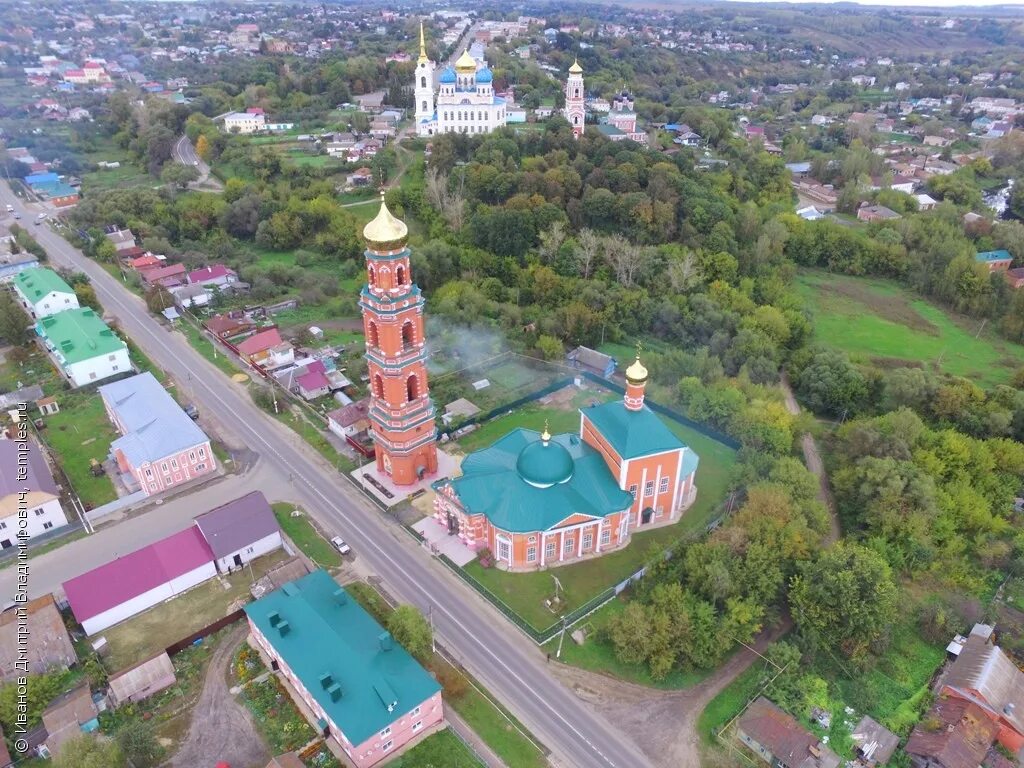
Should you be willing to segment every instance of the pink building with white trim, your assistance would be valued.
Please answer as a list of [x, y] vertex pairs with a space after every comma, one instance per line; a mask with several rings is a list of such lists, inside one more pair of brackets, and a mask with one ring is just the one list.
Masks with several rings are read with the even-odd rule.
[[216, 470], [216, 459], [212, 451], [209, 439], [150, 373], [146, 372], [99, 388], [108, 417], [122, 436], [111, 443], [111, 456], [116, 462], [122, 480], [130, 490], [140, 490], [149, 495], [170, 489]]

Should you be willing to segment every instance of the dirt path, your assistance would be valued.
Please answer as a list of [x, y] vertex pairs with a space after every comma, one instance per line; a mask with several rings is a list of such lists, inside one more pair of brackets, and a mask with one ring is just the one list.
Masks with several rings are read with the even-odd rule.
[[[835, 501], [830, 489], [827, 476], [817, 443], [811, 433], [805, 433], [801, 439], [802, 449], [807, 469], [818, 477], [819, 483], [818, 499], [824, 503], [830, 514], [830, 532], [825, 544], [833, 543], [841, 537], [841, 530], [836, 509]], [[783, 372], [780, 382], [780, 387], [784, 395], [786, 409], [792, 415], [797, 416], [801, 413], [801, 409], [794, 395], [787, 376]]]
[[234, 768], [262, 768], [271, 757], [254, 726], [249, 713], [230, 692], [226, 676], [234, 652], [247, 633], [248, 625], [242, 622], [220, 641], [207, 670], [202, 692], [193, 712], [188, 733], [181, 747], [170, 763], [170, 768], [195, 768], [214, 765], [219, 761], [226, 761]]
[[[582, 699], [601, 712], [624, 732], [630, 734], [635, 742], [656, 764], [665, 768], [697, 768], [701, 763], [701, 739], [697, 727], [699, 716], [711, 700], [759, 658], [754, 652], [744, 648], [736, 652], [718, 669], [699, 684], [681, 691], [663, 691], [625, 682], [606, 676], [559, 664], [551, 664], [555, 674]], [[766, 648], [791, 628], [791, 622], [787, 619], [778, 625], [761, 633], [752, 646], [762, 654]]]

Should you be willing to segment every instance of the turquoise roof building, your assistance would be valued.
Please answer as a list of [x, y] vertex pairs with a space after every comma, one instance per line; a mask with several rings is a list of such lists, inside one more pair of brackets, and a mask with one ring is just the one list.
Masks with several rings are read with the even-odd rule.
[[315, 713], [320, 730], [328, 729], [359, 767], [380, 761], [443, 720], [439, 683], [325, 571], [317, 570], [244, 607], [257, 643], [278, 663], [307, 706]]

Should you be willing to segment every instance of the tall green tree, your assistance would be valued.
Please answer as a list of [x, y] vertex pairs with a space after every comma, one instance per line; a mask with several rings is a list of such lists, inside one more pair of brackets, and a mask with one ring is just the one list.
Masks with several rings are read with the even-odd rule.
[[396, 640], [400, 644], [411, 654], [421, 661], [428, 659], [432, 652], [432, 631], [426, 619], [421, 612], [411, 605], [400, 605], [393, 612], [387, 622], [388, 629]]
[[121, 748], [118, 744], [103, 737], [90, 734], [82, 734], [71, 739], [64, 744], [60, 754], [53, 762], [54, 768], [124, 768], [128, 767], [128, 762]]

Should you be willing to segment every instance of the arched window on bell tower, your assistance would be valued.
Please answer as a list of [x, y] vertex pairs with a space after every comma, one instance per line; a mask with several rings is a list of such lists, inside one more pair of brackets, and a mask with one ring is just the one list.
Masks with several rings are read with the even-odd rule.
[[373, 382], [373, 391], [375, 396], [382, 399], [384, 395], [384, 388], [382, 376], [378, 373], [374, 375]]
[[367, 340], [370, 346], [375, 348], [379, 346], [379, 333], [376, 321], [370, 320], [368, 324], [368, 335]]
[[405, 285], [405, 270], [402, 265], [398, 265], [396, 269], [396, 287], [401, 287]]
[[371, 288], [376, 288], [376, 271], [372, 263], [368, 268], [368, 283]]
[[419, 384], [417, 376], [414, 374], [407, 379], [407, 399], [411, 402], [415, 400], [419, 397]]
[[427, 81], [425, 76], [421, 76], [421, 85], [422, 89], [427, 87]]
[[402, 339], [403, 349], [406, 350], [410, 349], [415, 343], [415, 331], [412, 321], [406, 320], [402, 327]]

